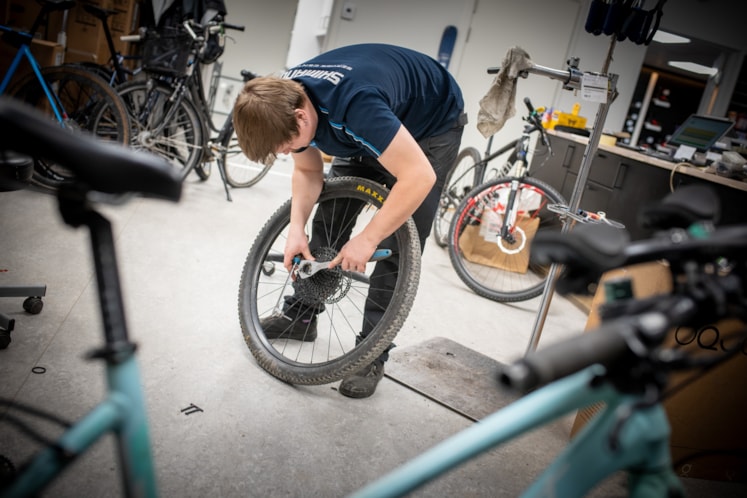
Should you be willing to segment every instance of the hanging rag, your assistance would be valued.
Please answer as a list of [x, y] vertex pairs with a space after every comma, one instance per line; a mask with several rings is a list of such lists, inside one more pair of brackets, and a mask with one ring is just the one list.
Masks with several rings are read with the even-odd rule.
[[512, 47], [505, 56], [499, 72], [494, 79], [488, 91], [479, 102], [480, 108], [477, 119], [477, 128], [485, 138], [492, 136], [503, 127], [506, 121], [514, 115], [516, 111], [514, 103], [516, 94], [516, 81], [521, 71], [527, 70], [533, 66], [530, 57], [526, 51], [519, 47]]

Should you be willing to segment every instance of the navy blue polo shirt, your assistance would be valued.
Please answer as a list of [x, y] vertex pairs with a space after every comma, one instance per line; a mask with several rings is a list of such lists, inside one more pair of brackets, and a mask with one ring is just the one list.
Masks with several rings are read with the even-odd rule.
[[418, 140], [444, 133], [455, 126], [464, 106], [462, 94], [455, 80], [442, 65], [429, 56], [406, 48], [383, 44], [360, 44], [333, 49], [286, 71], [282, 76], [302, 83], [319, 116], [318, 127], [311, 145], [330, 155], [339, 157], [364, 156], [379, 157], [392, 141], [401, 124]]

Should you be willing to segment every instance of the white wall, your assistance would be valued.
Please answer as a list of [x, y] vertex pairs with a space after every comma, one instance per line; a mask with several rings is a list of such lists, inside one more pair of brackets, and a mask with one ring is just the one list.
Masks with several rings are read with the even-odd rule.
[[290, 40], [290, 46], [286, 61], [286, 66], [291, 67], [303, 62], [321, 53], [323, 49], [329, 23], [330, 12], [333, 6], [333, 0], [298, 0], [298, 7]]
[[346, 0], [336, 0], [330, 20], [329, 31], [325, 45], [325, 49], [363, 42], [381, 42], [404, 46], [437, 57], [441, 38], [445, 27], [450, 25], [457, 26], [457, 40], [449, 66], [451, 73], [457, 71], [460, 64], [460, 51], [464, 46], [469, 30], [475, 0], [347, 0], [356, 7], [353, 20], [342, 19], [341, 12]]
[[[570, 56], [580, 57], [580, 70], [601, 72], [610, 47], [611, 37], [589, 35], [584, 26], [591, 0], [350, 0], [356, 7], [354, 20], [341, 19], [340, 14], [344, 0], [334, 0], [327, 36], [322, 43], [324, 50], [343, 45], [369, 41], [378, 41], [408, 46], [436, 57], [443, 28], [450, 24], [457, 26], [458, 34], [450, 69], [463, 89], [470, 122], [466, 129], [463, 144], [484, 148], [486, 141], [475, 128], [479, 100], [488, 89], [493, 78], [485, 72], [486, 67], [499, 65], [509, 48], [516, 45], [524, 48], [536, 64], [562, 69]], [[247, 25], [247, 32], [235, 35], [237, 44], [228, 43], [224, 58], [223, 76], [237, 75], [243, 67], [265, 75], [283, 69], [289, 59], [290, 38], [293, 31], [297, 0], [276, 0], [269, 2], [254, 0], [227, 0], [228, 21]], [[737, 62], [747, 51], [747, 38], [744, 34], [742, 17], [736, 15], [743, 0], [670, 0], [665, 5], [661, 28], [680, 34], [687, 34], [737, 50], [730, 69], [738, 71]], [[647, 47], [625, 41], [615, 45], [609, 72], [619, 75], [617, 100], [610, 106], [605, 128], [619, 131], [622, 127]], [[562, 90], [560, 84], [539, 76], [531, 75], [517, 83], [517, 104], [527, 95], [536, 106], [554, 107], [569, 111], [576, 100], [582, 104], [581, 113], [593, 123], [597, 106], [583, 101], [571, 92]], [[499, 133], [499, 142], [515, 137], [521, 132], [522, 123], [517, 114]], [[718, 99], [728, 99], [733, 89], [734, 78], [726, 74]], [[315, 18], [307, 21], [306, 29], [318, 22]]]
[[235, 40], [226, 40], [226, 48], [222, 57], [223, 67], [222, 76], [238, 78], [242, 69], [248, 69], [259, 74], [268, 74], [283, 69], [290, 46], [290, 36], [293, 26], [297, 4], [297, 0], [274, 0], [270, 2], [258, 0], [226, 0], [227, 17], [225, 21], [246, 26], [245, 32], [229, 31], [227, 35]]
[[[486, 93], [495, 77], [486, 73], [486, 68], [499, 66], [510, 48], [516, 46], [523, 48], [535, 63], [545, 66], [563, 68], [568, 57], [569, 29], [578, 17], [579, 3], [575, 0], [524, 0], [520, 2], [508, 2], [479, 0], [472, 21], [470, 36], [463, 53], [461, 66], [455, 75], [463, 91], [470, 124], [464, 129], [463, 146], [472, 145], [482, 151], [487, 141], [476, 129], [479, 101]], [[516, 89], [516, 116], [508, 121], [496, 136], [496, 144], [503, 144], [519, 136], [524, 123], [520, 118], [524, 109], [522, 102], [525, 97], [529, 97], [535, 107], [548, 107], [552, 106], [559, 88], [558, 84], [546, 78], [531, 75], [525, 79], [518, 79]]]
[[[473, 145], [482, 151], [487, 141], [475, 128], [480, 98], [487, 92], [494, 77], [486, 73], [487, 67], [500, 65], [508, 50], [517, 45], [526, 50], [535, 62], [542, 65], [563, 68], [567, 59], [571, 29], [579, 15], [580, 0], [525, 0], [521, 2], [488, 0], [354, 0], [356, 7], [356, 18], [351, 21], [341, 19], [340, 12], [343, 0], [337, 0], [331, 17], [326, 49], [362, 41], [376, 41], [405, 45], [435, 57], [443, 27], [450, 24], [458, 26], [457, 42], [449, 69], [462, 87], [470, 123], [465, 129], [463, 145]], [[523, 108], [522, 99], [528, 95], [535, 106], [552, 106], [559, 85], [543, 77], [530, 77], [517, 83], [517, 116], [508, 121], [498, 136], [498, 144], [520, 135], [523, 124], [519, 117]]]

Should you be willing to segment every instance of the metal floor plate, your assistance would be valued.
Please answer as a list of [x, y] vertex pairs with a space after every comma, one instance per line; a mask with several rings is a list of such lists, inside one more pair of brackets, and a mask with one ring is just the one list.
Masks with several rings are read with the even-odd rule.
[[478, 421], [515, 400], [518, 396], [508, 392], [499, 385], [497, 378], [498, 371], [503, 366], [500, 362], [448, 339], [437, 337], [414, 346], [392, 349], [386, 368], [386, 376], [392, 380], [427, 397], [472, 420]]

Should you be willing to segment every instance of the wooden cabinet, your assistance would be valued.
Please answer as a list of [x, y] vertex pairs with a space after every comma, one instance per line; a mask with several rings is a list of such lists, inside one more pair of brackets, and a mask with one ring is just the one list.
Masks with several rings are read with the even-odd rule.
[[[634, 240], [649, 237], [653, 233], [640, 227], [638, 219], [640, 209], [648, 203], [660, 200], [670, 192], [670, 182], [675, 187], [688, 184], [707, 184], [715, 189], [722, 203], [722, 224], [747, 223], [747, 211], [740, 207], [747, 204], [747, 184], [706, 173], [702, 169], [682, 166], [646, 156], [627, 149], [600, 145], [591, 164], [587, 180], [581, 197], [580, 208], [591, 212], [604, 211], [608, 217], [624, 224]], [[538, 149], [534, 156], [530, 170], [532, 175], [556, 188], [570, 202], [573, 193], [588, 139], [551, 131], [552, 156], [545, 161], [546, 151]]]

